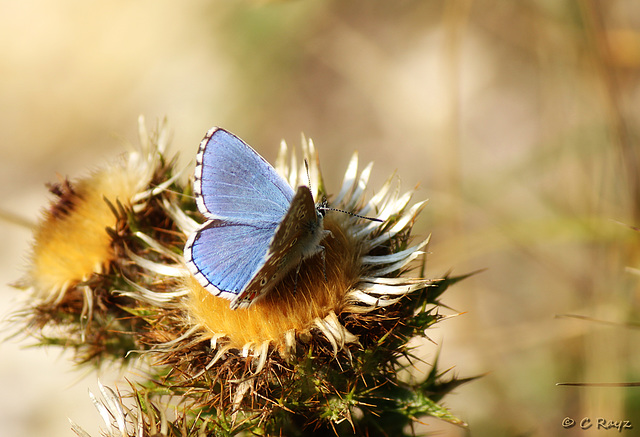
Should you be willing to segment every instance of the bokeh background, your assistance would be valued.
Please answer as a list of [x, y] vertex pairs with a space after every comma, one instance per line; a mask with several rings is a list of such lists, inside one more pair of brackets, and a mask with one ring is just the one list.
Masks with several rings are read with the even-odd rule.
[[[166, 116], [172, 133], [172, 150], [180, 152], [182, 166], [192, 166], [198, 143], [208, 128], [218, 124], [238, 134], [273, 162], [281, 138], [296, 146], [302, 132], [316, 143], [329, 190], [338, 188], [352, 150], [359, 150], [362, 161], [376, 161], [371, 184], [376, 189], [395, 170], [405, 190], [419, 184], [415, 199], [431, 199], [416, 227], [417, 234], [432, 234], [426, 273], [435, 278], [452, 269], [457, 274], [487, 269], [449, 289], [443, 301], [461, 315], [439, 325], [417, 351], [427, 363], [440, 351], [440, 364], [460, 376], [487, 375], [460, 388], [445, 400], [453, 412], [470, 424], [470, 432], [429, 420], [420, 430], [451, 436], [563, 436], [605, 434], [561, 427], [563, 417], [628, 420], [640, 430], [640, 387], [557, 387], [556, 382], [640, 382], [639, 303], [640, 234], [629, 226], [640, 226], [639, 120], [640, 114], [640, 3], [635, 0], [446, 0], [300, 0], [279, 2], [140, 0], [0, 0], [0, 208], [5, 216], [0, 227], [0, 266], [3, 284], [19, 279], [28, 253], [30, 231], [17, 222], [35, 220], [49, 197], [43, 184], [60, 176], [78, 176], [116, 156], [137, 141], [137, 116], [144, 113], [151, 129]], [[71, 436], [67, 416], [97, 436], [99, 417], [86, 394], [97, 389], [95, 375], [72, 369], [67, 356], [56, 350], [24, 349], [28, 342], [11, 340], [0, 345], [0, 434], [15, 436]], [[20, 291], [1, 285], [0, 315], [16, 309]], [[107, 384], [119, 378], [106, 372], [101, 377]], [[559, 317], [570, 313], [591, 319]], [[416, 366], [417, 377], [427, 367]]]

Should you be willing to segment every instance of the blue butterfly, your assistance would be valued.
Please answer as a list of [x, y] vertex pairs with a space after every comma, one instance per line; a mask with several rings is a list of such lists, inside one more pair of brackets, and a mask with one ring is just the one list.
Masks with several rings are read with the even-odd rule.
[[213, 294], [230, 300], [231, 309], [245, 308], [264, 295], [305, 259], [324, 251], [324, 247], [319, 244], [330, 232], [323, 228], [324, 208], [315, 205], [310, 188], [300, 185], [295, 192], [265, 159], [239, 138], [223, 129], [215, 127], [209, 130], [199, 146], [194, 181], [194, 191], [198, 208], [207, 220], [198, 230], [191, 234], [184, 248], [184, 255], [189, 269], [201, 285]]

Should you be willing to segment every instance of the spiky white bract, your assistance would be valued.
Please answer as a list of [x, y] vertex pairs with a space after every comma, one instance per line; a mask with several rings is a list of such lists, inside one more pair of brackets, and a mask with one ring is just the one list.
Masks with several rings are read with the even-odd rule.
[[[98, 381], [99, 390], [101, 395], [100, 398], [89, 391], [89, 396], [102, 419], [103, 423], [102, 435], [106, 437], [142, 437], [150, 435], [166, 435], [167, 427], [167, 421], [165, 416], [161, 414], [161, 420], [157, 424], [152, 420], [148, 420], [151, 411], [148, 404], [146, 414], [138, 400], [136, 407], [132, 410], [126, 407], [121, 396], [112, 389]], [[92, 436], [76, 423], [69, 419], [72, 431], [79, 437], [90, 437]]]

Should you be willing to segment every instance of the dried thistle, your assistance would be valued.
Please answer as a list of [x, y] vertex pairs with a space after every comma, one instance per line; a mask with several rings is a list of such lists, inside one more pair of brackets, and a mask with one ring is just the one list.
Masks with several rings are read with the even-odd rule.
[[[323, 225], [332, 235], [323, 241], [326, 256], [306, 258], [299, 271], [292, 271], [262, 299], [245, 309], [230, 310], [229, 301], [212, 295], [188, 272], [182, 252], [186, 239], [202, 222], [190, 185], [175, 178], [174, 161], [164, 159], [164, 128], [154, 140], [143, 139], [143, 152], [135, 152], [124, 158], [125, 165], [108, 167], [83, 180], [58, 184], [53, 190], [59, 200], [51, 206], [36, 233], [31, 266], [23, 284], [36, 300], [22, 312], [32, 333], [46, 343], [76, 348], [78, 361], [102, 365], [117, 363], [128, 357], [141, 356], [137, 362], [148, 374], [148, 379], [131, 391], [137, 406], [134, 413], [123, 408], [120, 397], [108, 396], [116, 427], [105, 435], [235, 435], [248, 432], [258, 435], [316, 435], [330, 430], [336, 434], [405, 435], [413, 422], [426, 414], [464, 425], [437, 402], [465, 379], [445, 378], [437, 370], [437, 361], [425, 381], [404, 381], [398, 374], [415, 360], [408, 345], [410, 339], [426, 335], [425, 330], [445, 317], [438, 312], [440, 295], [458, 278], [429, 279], [409, 277], [414, 261], [422, 256], [429, 239], [412, 244], [411, 229], [425, 202], [410, 205], [412, 192], [401, 194], [392, 177], [367, 201], [365, 194], [372, 164], [359, 171], [357, 154], [353, 156], [338, 195], [329, 196], [322, 179], [314, 144], [303, 139], [302, 153], [309, 166], [310, 185], [315, 198], [328, 197], [330, 207], [381, 219], [380, 223], [337, 212], [327, 212]], [[305, 169], [283, 142], [275, 169], [293, 186], [307, 182]], [[159, 404], [173, 401], [173, 419], [168, 422]], [[45, 255], [54, 260], [45, 270], [38, 265]], [[86, 211], [100, 211], [100, 219], [89, 218]], [[136, 426], [122, 427], [126, 416]], [[86, 247], [100, 247], [84, 256]]]

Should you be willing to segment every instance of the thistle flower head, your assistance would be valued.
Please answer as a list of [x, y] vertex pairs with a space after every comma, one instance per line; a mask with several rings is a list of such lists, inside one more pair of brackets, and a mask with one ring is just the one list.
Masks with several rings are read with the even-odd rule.
[[45, 212], [34, 234], [34, 241], [28, 271], [20, 284], [33, 290], [33, 297], [46, 303], [60, 302], [68, 290], [86, 283], [93, 275], [103, 273], [115, 259], [111, 236], [107, 233], [107, 228], [115, 228], [117, 219], [113, 211], [114, 205], [120, 203], [128, 207], [140, 207], [149, 196], [152, 182], [158, 168], [159, 160], [166, 143], [165, 131], [154, 141], [150, 141], [141, 118], [140, 123], [141, 144], [138, 150], [123, 155], [119, 161], [95, 170], [88, 176], [74, 180], [65, 179], [58, 183], [50, 185], [50, 190], [57, 198]]
[[[426, 241], [407, 248], [408, 231], [424, 203], [406, 209], [411, 194], [403, 195], [391, 190], [392, 179], [368, 203], [365, 199], [365, 190], [371, 170], [371, 165], [358, 175], [358, 157], [354, 154], [339, 194], [331, 202], [331, 207], [360, 215], [373, 214], [381, 218], [381, 222], [366, 220], [343, 212], [327, 211], [323, 227], [331, 233], [323, 240], [324, 256], [311, 257], [303, 262], [298, 270], [292, 272], [262, 299], [246, 309], [233, 310], [229, 308], [229, 302], [208, 292], [190, 275], [184, 283], [188, 291], [187, 310], [199, 327], [223, 349], [237, 349], [263, 363], [273, 346], [285, 358], [295, 350], [297, 339], [308, 339], [318, 334], [328, 340], [335, 355], [349, 343], [357, 343], [358, 339], [339, 321], [338, 315], [352, 313], [364, 313], [393, 303], [410, 291], [426, 286], [429, 281], [396, 278], [410, 261], [420, 255]], [[307, 176], [306, 167], [296, 162], [295, 155], [287, 160], [287, 147], [283, 142], [278, 159], [277, 170], [294, 187], [305, 182]], [[309, 163], [310, 184], [317, 198], [326, 195], [313, 143], [303, 140], [304, 161]], [[195, 227], [193, 223], [183, 223], [182, 228], [189, 231]]]
[[57, 197], [46, 210], [35, 232], [26, 273], [17, 285], [27, 290], [29, 294], [26, 307], [12, 318], [25, 322], [27, 330], [20, 327], [20, 331], [35, 335], [43, 345], [62, 345], [76, 349], [76, 360], [101, 365], [103, 357], [123, 359], [130, 350], [135, 348], [135, 340], [129, 336], [111, 336], [112, 331], [130, 331], [135, 321], [126, 318], [127, 312], [123, 310], [132, 304], [119, 299], [114, 290], [126, 280], [131, 262], [123, 257], [127, 252], [126, 237], [131, 231], [128, 226], [158, 215], [153, 213], [155, 203], [151, 200], [175, 179], [171, 174], [173, 163], [165, 161], [163, 153], [167, 143], [167, 132], [164, 124], [158, 132], [149, 136], [142, 117], [139, 121], [140, 145], [135, 150], [125, 154], [117, 161], [100, 167], [85, 177], [61, 182], [50, 186], [50, 191]]

